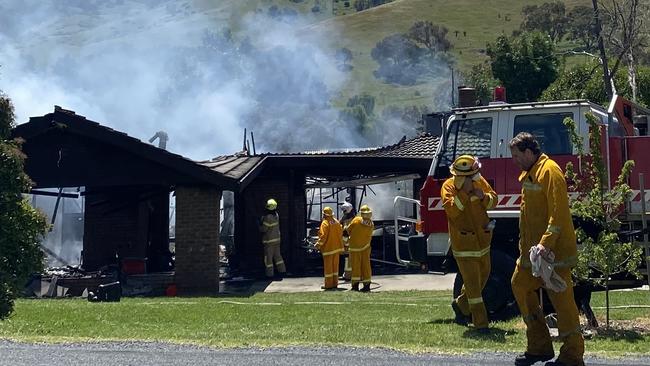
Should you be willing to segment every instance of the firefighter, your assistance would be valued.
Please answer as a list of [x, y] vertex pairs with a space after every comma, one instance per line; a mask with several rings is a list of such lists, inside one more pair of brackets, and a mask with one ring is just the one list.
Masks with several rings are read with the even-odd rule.
[[260, 230], [262, 233], [262, 242], [264, 246], [264, 252], [265, 274], [267, 278], [274, 278], [274, 262], [277, 269], [280, 279], [286, 272], [285, 264], [281, 255], [281, 242], [279, 222], [279, 216], [277, 212], [277, 203], [275, 199], [271, 198], [267, 200], [265, 207], [265, 214], [261, 219]]
[[342, 231], [342, 226], [333, 216], [333, 210], [329, 207], [324, 207], [322, 213], [323, 218], [319, 230], [319, 238], [316, 247], [321, 252], [323, 257], [324, 277], [324, 286], [321, 287], [326, 290], [336, 289], [338, 285], [338, 274], [340, 254], [343, 252]]
[[371, 268], [370, 264], [371, 244], [372, 235], [374, 228], [374, 224], [371, 219], [372, 215], [372, 210], [366, 205], [362, 205], [359, 211], [359, 215], [353, 219], [347, 228], [349, 235], [349, 250], [352, 269], [352, 275], [351, 280], [352, 286], [352, 290], [359, 291], [359, 285], [363, 282], [362, 292], [369, 292], [371, 281]]
[[343, 228], [343, 233], [344, 255], [344, 264], [343, 279], [346, 281], [350, 281], [352, 272], [351, 263], [349, 259], [349, 234], [347, 228], [356, 215], [353, 205], [349, 202], [344, 202], [341, 207], [343, 212], [343, 215], [340, 221]]
[[531, 133], [522, 132], [512, 139], [509, 145], [515, 164], [523, 170], [518, 179], [522, 184], [521, 212], [519, 225], [520, 233], [519, 247], [520, 253], [512, 279], [512, 289], [527, 328], [527, 348], [524, 354], [516, 356], [515, 365], [530, 365], [536, 362], [549, 360], [554, 357], [553, 346], [536, 291], [543, 286], [543, 279], [532, 275], [529, 251], [535, 245], [543, 257], [552, 252], [555, 258], [555, 271], [567, 283], [565, 291], [557, 292], [547, 290], [551, 302], [556, 311], [559, 336], [563, 341], [558, 358], [553, 362], [547, 362], [546, 365], [583, 365], [584, 343], [580, 327], [578, 312], [574, 299], [571, 269], [576, 263], [577, 248], [575, 233], [568, 202], [567, 185], [562, 171], [558, 164], [540, 151], [539, 144]]
[[482, 296], [482, 291], [488, 279], [490, 272], [490, 247], [493, 223], [488, 219], [487, 210], [495, 207], [497, 200], [497, 195], [490, 185], [480, 174], [480, 164], [477, 158], [469, 155], [462, 155], [455, 160], [450, 168], [452, 176], [443, 183], [441, 190], [443, 205], [448, 221], [448, 227], [452, 252], [462, 276], [464, 283], [459, 296], [452, 301], [452, 308], [455, 313], [455, 322], [464, 325], [468, 324], [471, 316], [471, 321], [476, 329], [481, 332], [488, 332], [488, 320], [487, 313]]

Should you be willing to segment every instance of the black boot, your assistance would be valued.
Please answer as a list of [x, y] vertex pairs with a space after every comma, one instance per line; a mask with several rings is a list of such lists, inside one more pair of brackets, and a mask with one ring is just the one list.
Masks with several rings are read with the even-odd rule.
[[537, 362], [547, 361], [553, 358], [555, 354], [543, 355], [533, 355], [528, 353], [524, 353], [515, 357], [515, 366], [527, 366], [532, 365]]
[[359, 283], [357, 282], [358, 283], [353, 283], [352, 286], [352, 290], [355, 291], [359, 291]]
[[454, 299], [451, 304], [453, 310], [455, 314], [454, 323], [461, 325], [466, 326], [471, 322], [471, 317], [462, 313], [462, 312], [456, 301]]
[[364, 285], [362, 289], [359, 291], [364, 292], [370, 292], [370, 283], [364, 283]]

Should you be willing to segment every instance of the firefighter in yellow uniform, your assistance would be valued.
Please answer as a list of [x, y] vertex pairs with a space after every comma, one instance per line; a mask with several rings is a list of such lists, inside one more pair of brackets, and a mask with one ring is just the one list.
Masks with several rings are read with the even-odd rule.
[[349, 236], [349, 252], [352, 269], [352, 275], [351, 280], [352, 286], [352, 290], [359, 291], [359, 283], [363, 283], [363, 287], [360, 291], [365, 292], [370, 292], [371, 276], [371, 265], [370, 260], [372, 235], [374, 228], [374, 224], [372, 220], [372, 210], [366, 205], [362, 205], [359, 211], [359, 215], [352, 220], [347, 229]]
[[271, 198], [267, 200], [265, 207], [266, 211], [264, 216], [261, 219], [260, 230], [262, 234], [262, 242], [264, 246], [264, 252], [265, 274], [267, 278], [272, 278], [274, 275], [274, 262], [281, 277], [286, 273], [285, 265], [281, 253], [281, 242], [279, 222], [279, 216], [277, 212], [277, 201]]
[[455, 322], [465, 325], [468, 323], [470, 313], [473, 325], [478, 331], [485, 332], [488, 328], [488, 316], [482, 297], [482, 291], [488, 279], [490, 272], [490, 245], [492, 237], [492, 227], [486, 211], [493, 208], [497, 201], [497, 195], [489, 184], [480, 174], [480, 162], [471, 155], [462, 155], [456, 159], [450, 169], [452, 176], [443, 183], [441, 190], [441, 197], [447, 218], [452, 252], [464, 281], [463, 287], [459, 296], [452, 301], [452, 307], [456, 315]]
[[563, 172], [557, 163], [541, 152], [539, 144], [531, 134], [523, 132], [513, 138], [509, 144], [514, 162], [523, 170], [518, 180], [522, 183], [522, 195], [520, 223], [520, 239], [519, 244], [520, 254], [512, 279], [512, 289], [527, 328], [527, 348], [524, 354], [517, 356], [515, 364], [521, 366], [552, 359], [554, 355], [553, 345], [538, 298], [537, 290], [543, 286], [543, 279], [532, 275], [529, 250], [536, 245], [543, 257], [549, 252], [555, 253], [555, 272], [560, 275], [568, 286], [563, 292], [546, 291], [557, 313], [558, 332], [563, 344], [556, 360], [545, 364], [560, 366], [564, 365], [575, 366], [583, 365], [584, 343], [580, 327], [578, 310], [574, 299], [571, 269], [575, 264], [577, 252], [576, 238], [568, 201], [567, 187]]
[[316, 245], [317, 249], [321, 252], [323, 257], [324, 277], [324, 285], [322, 288], [326, 290], [336, 289], [338, 285], [338, 275], [340, 254], [343, 252], [342, 228], [341, 224], [333, 216], [333, 210], [329, 207], [324, 207], [322, 213], [323, 217], [319, 231], [319, 239]]

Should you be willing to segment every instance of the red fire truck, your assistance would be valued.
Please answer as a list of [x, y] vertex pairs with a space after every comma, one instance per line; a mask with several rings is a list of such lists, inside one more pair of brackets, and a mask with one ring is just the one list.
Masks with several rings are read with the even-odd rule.
[[[629, 184], [635, 192], [625, 212], [625, 228], [631, 232], [641, 229], [645, 222], [642, 218], [646, 204], [650, 206], [650, 189], [645, 191], [640, 182], [641, 176], [650, 177], [650, 153], [649, 118], [650, 111], [617, 96], [612, 101], [607, 109], [585, 100], [570, 100], [514, 104], [498, 102], [485, 106], [461, 107], [445, 113], [436, 113], [428, 117], [439, 120], [442, 132], [439, 145], [418, 201], [402, 197], [395, 197], [396, 213], [400, 205], [409, 204], [420, 207], [416, 218], [395, 215], [395, 228], [406, 222], [421, 222], [421, 228], [416, 235], [401, 234], [396, 230], [396, 242], [397, 260], [405, 265], [413, 265], [435, 271], [446, 271], [454, 268], [447, 229], [447, 223], [440, 196], [441, 183], [449, 176], [449, 166], [457, 156], [468, 154], [478, 157], [482, 163], [481, 173], [499, 195], [497, 207], [488, 213], [496, 222], [491, 248], [492, 270], [490, 278], [483, 294], [485, 303], [492, 318], [497, 319], [517, 311], [511, 291], [510, 280], [518, 254], [518, 226], [521, 186], [517, 179], [521, 170], [513, 163], [508, 145], [511, 138], [523, 130], [532, 133], [541, 144], [542, 151], [550, 156], [564, 169], [568, 161], [578, 166], [577, 150], [572, 144], [569, 132], [562, 120], [570, 116], [576, 123], [577, 131], [584, 139], [584, 150], [588, 151], [588, 127], [585, 114], [589, 112], [598, 117], [603, 127], [602, 151], [605, 158], [610, 185], [614, 184], [626, 159], [636, 161]], [[400, 242], [408, 241], [409, 256], [399, 254]], [[638, 286], [640, 281], [617, 281], [619, 287]], [[462, 277], [457, 274], [453, 293], [458, 294], [462, 285]], [[646, 197], [640, 197], [643, 190]]]

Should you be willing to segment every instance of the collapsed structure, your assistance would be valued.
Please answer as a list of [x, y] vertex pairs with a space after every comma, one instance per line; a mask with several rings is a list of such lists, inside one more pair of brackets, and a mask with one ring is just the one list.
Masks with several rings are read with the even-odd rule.
[[[234, 232], [229, 249], [231, 263], [243, 276], [257, 276], [264, 270], [257, 218], [261, 215], [264, 201], [271, 197], [277, 198], [282, 228], [282, 250], [289, 271], [299, 274], [306, 270], [306, 252], [303, 241], [308, 232], [314, 195], [308, 203], [308, 194], [320, 190], [317, 204], [339, 205], [339, 192], [345, 192], [353, 202], [361, 204], [365, 191], [356, 188], [374, 184], [405, 181], [411, 186], [410, 192], [418, 192], [426, 177], [438, 141], [437, 137], [426, 134], [385, 147], [332, 152], [324, 151], [290, 154], [252, 154], [246, 151], [201, 162], [196, 162], [151, 145], [56, 106], [53, 113], [31, 119], [13, 129], [13, 137], [24, 139], [23, 150], [27, 156], [25, 170], [34, 182], [33, 194], [55, 195], [59, 197], [83, 197], [83, 248], [80, 254], [81, 266], [86, 271], [99, 270], [113, 264], [124, 274], [133, 276], [160, 273], [153, 287], [163, 290], [173, 283], [181, 294], [215, 294], [219, 292], [219, 246], [226, 236], [220, 234], [222, 194], [233, 192], [224, 199], [223, 211], [234, 210]], [[170, 250], [169, 214], [170, 192], [175, 195], [175, 225], [172, 245]], [[72, 193], [64, 191], [64, 187], [75, 187]]]

